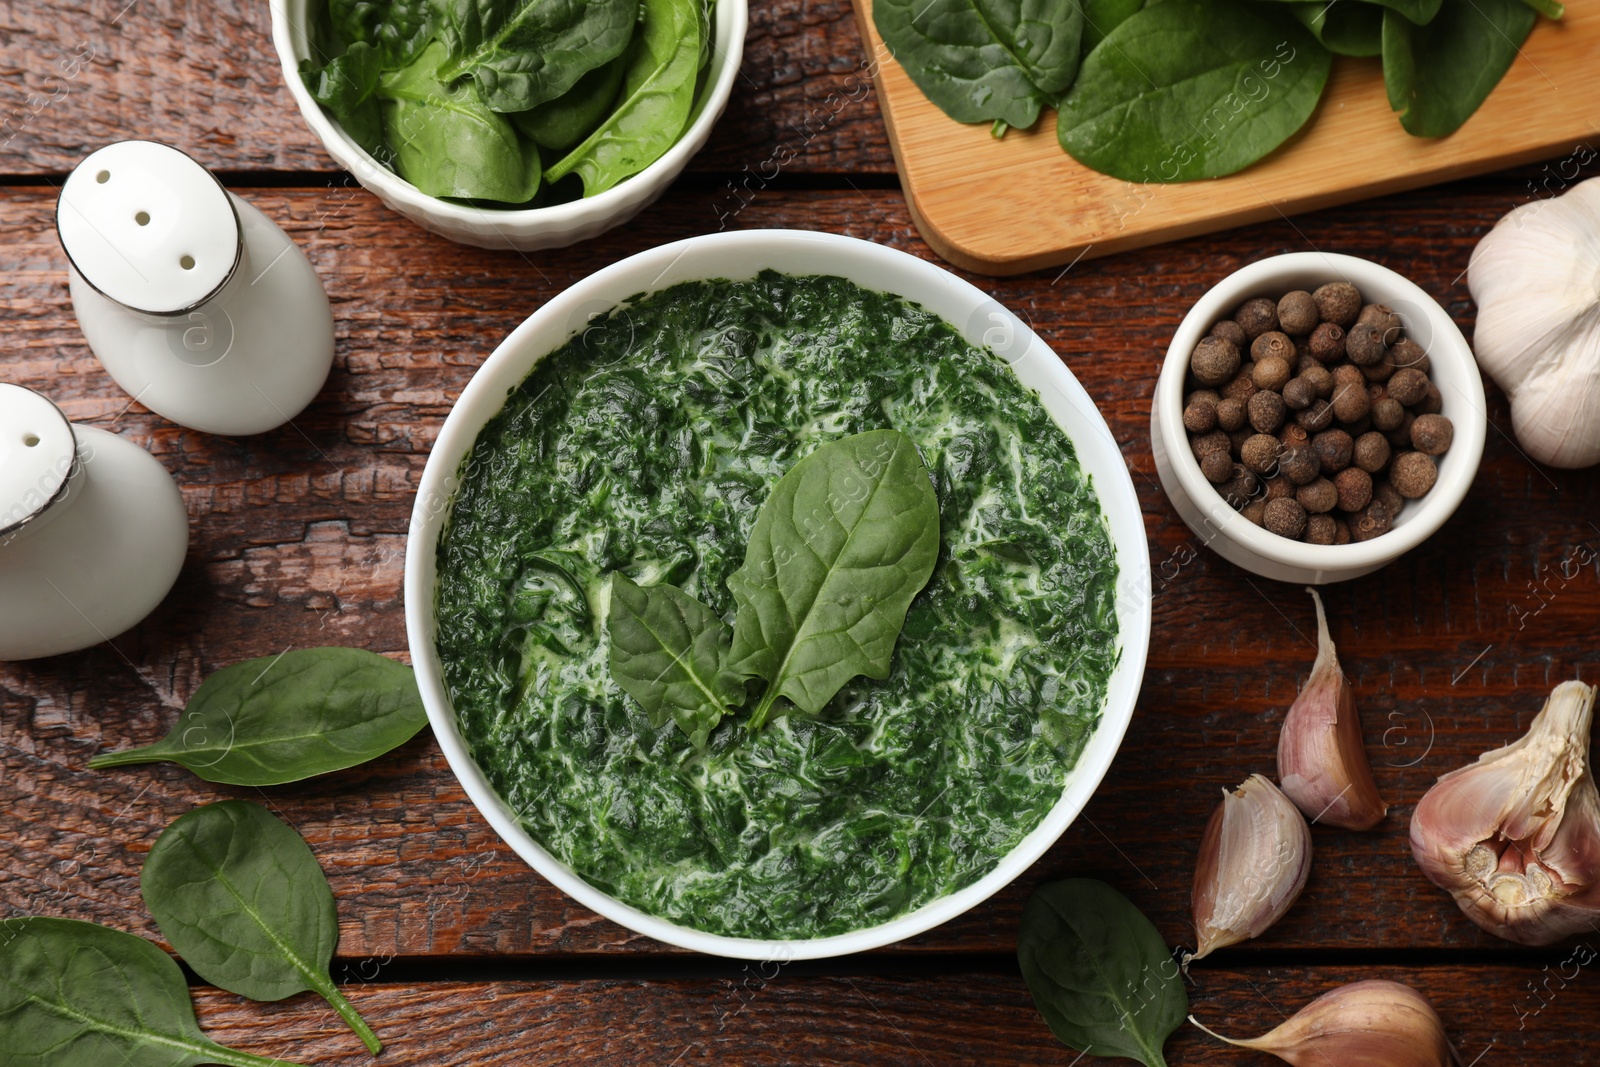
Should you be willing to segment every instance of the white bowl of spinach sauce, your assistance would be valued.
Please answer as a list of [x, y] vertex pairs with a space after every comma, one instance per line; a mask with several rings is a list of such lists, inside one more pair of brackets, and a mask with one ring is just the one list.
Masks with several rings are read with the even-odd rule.
[[[552, 883], [604, 916], [661, 941], [709, 953], [764, 960], [826, 957], [881, 946], [925, 931], [982, 901], [1035, 862], [1082, 809], [1113, 759], [1136, 700], [1149, 634], [1149, 566], [1141, 514], [1120, 450], [1088, 396], [1048, 345], [987, 295], [938, 267], [892, 249], [830, 234], [750, 230], [693, 238], [631, 257], [571, 287], [516, 328], [477, 372], [448, 417], [419, 485], [406, 563], [407, 624], [419, 683], [438, 740], [467, 793], [506, 842]], [[758, 512], [787, 472], [831, 442], [886, 429], [909, 437], [935, 489], [940, 540], [930, 579], [911, 600], [884, 679], [856, 675], [812, 715], [780, 699], [759, 729], [750, 726], [763, 681], [744, 682], [753, 699], [724, 715], [699, 747], [670, 719], [659, 724], [612, 675], [608, 659], [616, 589], [673, 585], [732, 627], [741, 608], [728, 583], [744, 562]]]

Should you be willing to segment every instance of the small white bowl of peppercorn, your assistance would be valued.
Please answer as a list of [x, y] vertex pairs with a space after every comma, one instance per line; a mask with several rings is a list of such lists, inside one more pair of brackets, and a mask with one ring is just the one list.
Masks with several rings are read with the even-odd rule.
[[1282, 581], [1317, 584], [1348, 580], [1375, 571], [1418, 545], [1445, 523], [1463, 499], [1478, 469], [1487, 427], [1483, 386], [1471, 349], [1447, 313], [1418, 286], [1385, 267], [1353, 256], [1296, 252], [1256, 262], [1230, 275], [1203, 296], [1181, 322], [1166, 355], [1152, 405], [1152, 443], [1158, 474], [1179, 515], [1205, 545], [1250, 572]]

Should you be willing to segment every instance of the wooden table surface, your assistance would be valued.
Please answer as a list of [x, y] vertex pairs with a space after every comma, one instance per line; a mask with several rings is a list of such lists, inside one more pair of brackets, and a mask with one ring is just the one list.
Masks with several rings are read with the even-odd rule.
[[[1198, 840], [1221, 789], [1274, 766], [1278, 726], [1313, 657], [1311, 604], [1301, 589], [1249, 576], [1197, 545], [1159, 489], [1149, 451], [1148, 414], [1157, 365], [1185, 308], [1225, 273], [1265, 255], [1312, 248], [1370, 257], [1416, 280], [1470, 332], [1474, 310], [1462, 276], [1475, 241], [1508, 209], [1561, 187], [1558, 162], [999, 281], [975, 278], [1053, 344], [1108, 418], [1140, 496], [1155, 575], [1152, 650], [1133, 729], [1095, 799], [1049, 854], [1008, 889], [948, 925], [880, 952], [811, 964], [745, 966], [675, 951], [595, 916], [543, 881], [502, 844], [465, 797], [429, 733], [361, 769], [269, 791], [210, 786], [172, 764], [90, 773], [92, 754], [162, 736], [205, 673], [242, 659], [315, 644], [348, 644], [407, 658], [400, 581], [413, 490], [450, 404], [500, 338], [550, 296], [602, 266], [665, 241], [724, 228], [798, 227], [846, 233], [933, 258], [911, 227], [847, 0], [755, 0], [742, 76], [712, 142], [660, 203], [623, 228], [578, 248], [522, 255], [455, 246], [390, 213], [335, 168], [303, 123], [281, 81], [263, 0], [0, 0], [0, 287], [6, 309], [0, 376], [50, 395], [72, 419], [119, 433], [157, 455], [180, 484], [192, 521], [188, 562], [167, 601], [137, 629], [81, 654], [0, 667], [0, 904], [9, 912], [85, 918], [160, 940], [136, 887], [141, 862], [161, 828], [195, 804], [235, 795], [266, 802], [306, 836], [335, 888], [342, 933], [333, 973], [386, 1042], [385, 1064], [749, 1063], [1072, 1064], [1078, 1054], [1057, 1043], [1034, 1011], [1013, 957], [1020, 906], [1035, 884], [1068, 875], [1101, 877], [1132, 897], [1172, 944], [1193, 943], [1186, 906]], [[1412, 807], [1437, 776], [1520, 734], [1557, 681], [1600, 681], [1600, 478], [1533, 465], [1514, 446], [1505, 398], [1490, 386], [1488, 447], [1470, 497], [1438, 535], [1381, 573], [1327, 590], [1330, 625], [1358, 694], [1369, 754], [1392, 813], [1369, 834], [1317, 828], [1310, 886], [1290, 914], [1258, 941], [1217, 953], [1192, 971], [1192, 1010], [1223, 1033], [1256, 1034], [1333, 985], [1363, 976], [1404, 979], [1431, 996], [1468, 1063], [1593, 1063], [1600, 976], [1563, 967], [1577, 944], [1526, 950], [1484, 935], [1415, 869], [1405, 837]], [[338, 319], [336, 367], [320, 397], [288, 428], [234, 440], [181, 429], [128, 401], [89, 353], [71, 311], [52, 209], [63, 174], [96, 146], [131, 135], [168, 141], [192, 153], [292, 234], [323, 276]], [[318, 1065], [368, 1062], [356, 1038], [311, 996], [264, 1006], [197, 985], [201, 1021], [218, 1040]], [[1183, 1028], [1167, 1048], [1172, 1064], [1270, 1063]], [[1596, 153], [1574, 144], [1587, 178]]]

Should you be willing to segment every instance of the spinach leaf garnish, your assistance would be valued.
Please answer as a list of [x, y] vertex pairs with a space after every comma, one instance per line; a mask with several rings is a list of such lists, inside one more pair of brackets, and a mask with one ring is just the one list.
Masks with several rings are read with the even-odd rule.
[[260, 806], [243, 800], [228, 800], [196, 808], [175, 821], [158, 838], [141, 870], [143, 900], [173, 948], [206, 982], [258, 1001], [277, 1001], [306, 990], [324, 996], [374, 1055], [382, 1049], [378, 1039], [333, 983], [327, 970], [339, 937], [333, 894], [312, 852], [300, 835]]
[[884, 679], [910, 603], [930, 579], [939, 549], [939, 511], [931, 480], [912, 440], [896, 429], [869, 431], [828, 443], [801, 460], [779, 480], [757, 514], [742, 566], [727, 581], [737, 603], [731, 658], [734, 668], [767, 679], [770, 684], [751, 715], [750, 726], [759, 729], [781, 696], [807, 714], [816, 714], [852, 676]]
[[727, 578], [737, 606], [730, 644], [727, 626], [711, 609], [668, 584], [641, 588], [620, 573], [613, 575], [609, 628], [611, 676], [661, 726], [669, 715], [699, 748], [727, 710], [742, 702], [744, 680], [758, 677], [769, 683], [749, 718], [750, 729], [760, 729], [781, 697], [806, 714], [815, 714], [855, 675], [885, 679], [911, 601], [930, 580], [939, 548], [939, 510], [931, 479], [912, 440], [898, 430], [885, 429], [853, 435], [820, 446], [783, 474], [757, 512], [742, 567]]
[[583, 74], [617, 57], [629, 45], [638, 13], [638, 0], [440, 0], [444, 13], [441, 35], [449, 46], [450, 58], [438, 71], [442, 81], [471, 77], [484, 103], [492, 110], [504, 113], [523, 111], [559, 97], [571, 89]]
[[645, 0], [643, 28], [628, 58], [621, 94], [616, 107], [599, 127], [545, 173], [545, 180], [554, 183], [573, 171], [582, 177], [585, 197], [597, 195], [653, 163], [675, 143], [687, 123], [694, 104], [705, 25], [701, 0]]
[[411, 668], [364, 650], [330, 647], [288, 651], [278, 657], [262, 657], [221, 669], [205, 679], [166, 738], [151, 745], [98, 755], [87, 764], [93, 769], [161, 761], [178, 762], [207, 781], [241, 785], [277, 785], [358, 765], [385, 753], [412, 738], [427, 722]]
[[672, 585], [660, 584], [643, 589], [620, 572], [612, 574], [608, 630], [610, 638], [609, 669], [616, 682], [644, 708], [658, 728], [673, 720], [698, 749], [704, 749], [710, 733], [728, 710], [742, 701], [742, 678], [727, 669], [729, 630], [713, 610]]
[[1134, 182], [1163, 182], [1215, 177], [1238, 171], [1281, 145], [1311, 117], [1324, 87], [1332, 57], [1297, 21], [1276, 8], [1227, 0], [1162, 0], [1124, 20], [1085, 60], [1078, 79], [1061, 103], [1058, 120], [1059, 143], [1074, 158], [1100, 172]]
[[56, 1067], [63, 1063], [113, 1063], [127, 1067], [190, 1067], [201, 1064], [220, 1064], [229, 1067], [296, 1067], [286, 1061], [257, 1056], [220, 1045], [206, 1037], [199, 1028], [183, 974], [172, 958], [143, 938], [90, 923], [66, 919], [22, 916], [0, 921], [0, 1042], [10, 1067]]
[[1022, 129], [1033, 125], [1041, 111], [1071, 84], [1078, 70], [1084, 16], [1078, 0], [876, 0], [873, 9], [875, 24], [890, 51], [928, 98], [958, 122], [975, 123], [996, 120]]
[[1089, 879], [1071, 879], [1040, 886], [1025, 904], [1019, 934], [1018, 959], [1034, 1003], [1056, 1037], [1069, 1046], [1094, 1056], [1127, 1057], [1153, 1067], [1166, 1067], [1161, 1047], [1187, 1015], [1187, 997], [1176, 963], [1155, 927], [1127, 898], [1103, 882]]
[[1537, 13], [1521, 0], [1445, 0], [1435, 17], [1425, 25], [1416, 25], [1393, 7], [1384, 11], [1382, 50], [1385, 79], [1391, 108], [1402, 113], [1400, 121], [1407, 131], [1419, 137], [1439, 137], [1455, 132], [1477, 109], [1505, 74], [1537, 19]]

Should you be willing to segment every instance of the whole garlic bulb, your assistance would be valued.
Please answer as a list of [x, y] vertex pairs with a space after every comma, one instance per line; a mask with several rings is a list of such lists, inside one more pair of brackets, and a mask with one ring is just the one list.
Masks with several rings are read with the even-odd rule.
[[1412, 818], [1410, 837], [1414, 857], [1432, 882], [1450, 892], [1464, 913], [1487, 932], [1524, 945], [1548, 945], [1600, 923], [1600, 797], [1589, 764], [1590, 733], [1596, 689], [1573, 680], [1557, 686], [1522, 738], [1446, 775], [1421, 799]]
[[1473, 344], [1479, 365], [1508, 394], [1516, 438], [1531, 457], [1555, 467], [1578, 468], [1600, 463], [1600, 177], [1579, 184], [1560, 197], [1523, 204], [1506, 215], [1477, 245], [1468, 264], [1468, 287], [1479, 308]]

